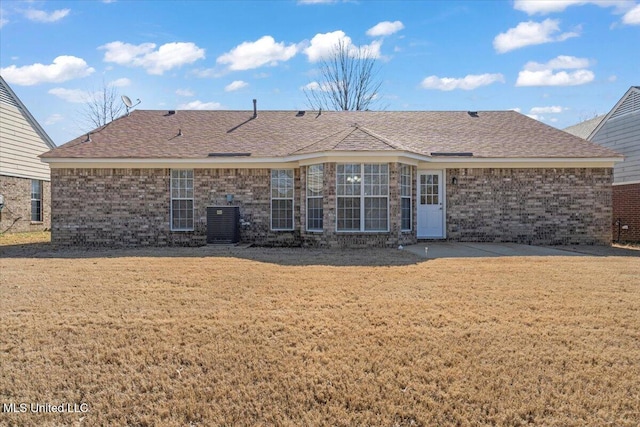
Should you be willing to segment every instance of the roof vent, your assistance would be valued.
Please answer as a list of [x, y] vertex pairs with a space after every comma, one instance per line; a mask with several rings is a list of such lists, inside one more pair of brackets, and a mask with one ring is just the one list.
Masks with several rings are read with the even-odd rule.
[[176, 111], [174, 110], [169, 110], [167, 113], [168, 117], [170, 115], [175, 115], [176, 113]]
[[257, 99], [253, 99], [253, 118], [257, 118]]
[[83, 142], [92, 142], [91, 138], [91, 134], [89, 133], [87, 133], [86, 138]]
[[298, 111], [296, 115], [296, 117], [301, 117], [305, 115], [305, 111], [301, 111], [303, 110], [299, 111]]
[[228, 152], [226, 153], [210, 153], [209, 152], [208, 157], [247, 157], [251, 156], [251, 153], [238, 152], [236, 153], [232, 152]]
[[479, 117], [478, 112], [476, 111], [468, 111], [468, 115], [472, 117]]
[[474, 153], [468, 152], [430, 152], [431, 156], [436, 157], [442, 156], [461, 157], [472, 157]]

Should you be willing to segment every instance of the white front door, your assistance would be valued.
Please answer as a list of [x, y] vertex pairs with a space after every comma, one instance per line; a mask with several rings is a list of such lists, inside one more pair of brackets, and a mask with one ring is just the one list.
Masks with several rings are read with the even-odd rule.
[[444, 224], [443, 171], [419, 171], [417, 184], [418, 188], [417, 195], [417, 238], [444, 238]]

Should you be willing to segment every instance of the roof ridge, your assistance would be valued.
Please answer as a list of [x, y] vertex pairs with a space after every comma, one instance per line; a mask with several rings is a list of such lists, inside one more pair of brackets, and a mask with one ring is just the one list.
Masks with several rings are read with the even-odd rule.
[[394, 149], [398, 150], [398, 149], [407, 151], [411, 151], [405, 147], [397, 143], [391, 141], [385, 137], [382, 136], [376, 133], [365, 127], [361, 127], [356, 124], [355, 129], [359, 129], [366, 133], [370, 136], [379, 140], [383, 143]]
[[346, 131], [348, 132], [346, 136], [340, 140], [337, 144], [336, 144], [331, 148], [334, 148], [342, 142], [343, 142], [345, 138], [349, 136], [354, 131], [347, 128], [344, 129], [338, 131], [338, 132], [328, 135], [305, 146], [304, 146], [297, 150], [292, 153], [296, 153], [304, 150], [314, 145], [316, 145], [320, 143], [325, 140], [326, 140]]

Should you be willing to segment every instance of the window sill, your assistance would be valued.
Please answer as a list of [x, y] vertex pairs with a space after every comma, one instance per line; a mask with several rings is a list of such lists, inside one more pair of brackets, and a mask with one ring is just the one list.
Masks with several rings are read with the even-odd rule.
[[276, 232], [291, 232], [296, 230], [292, 228], [293, 229], [272, 229], [269, 231]]
[[171, 229], [172, 232], [192, 232], [195, 230], [193, 229]]
[[30, 221], [30, 224], [33, 225], [41, 225], [45, 223], [42, 221]]
[[338, 230], [337, 229], [336, 234], [365, 234], [369, 235], [376, 234], [388, 234], [391, 232], [388, 230], [374, 230], [370, 231], [350, 230]]
[[306, 232], [310, 233], [314, 233], [319, 234], [324, 233], [324, 230], [320, 229], [307, 229]]

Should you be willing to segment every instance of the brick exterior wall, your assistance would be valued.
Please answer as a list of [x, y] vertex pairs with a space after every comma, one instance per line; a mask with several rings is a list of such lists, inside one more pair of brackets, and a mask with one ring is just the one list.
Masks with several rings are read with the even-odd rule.
[[0, 178], [0, 192], [4, 197], [5, 206], [0, 213], [0, 233], [24, 232], [43, 231], [51, 228], [51, 189], [50, 182], [46, 181], [42, 181], [42, 222], [31, 222], [31, 179], [1, 175]]
[[[611, 244], [612, 196], [612, 168], [554, 169], [447, 169], [447, 239], [457, 241], [496, 242], [510, 242], [551, 245], [566, 244]], [[453, 177], [457, 177], [457, 185], [450, 184]]]
[[[241, 241], [269, 246], [386, 247], [416, 243], [416, 167], [412, 167], [413, 208], [412, 231], [401, 232], [399, 163], [389, 163], [389, 233], [357, 233], [336, 231], [336, 163], [324, 163], [323, 233], [306, 231], [306, 166], [294, 169], [294, 231], [271, 231], [270, 169], [194, 169], [194, 230], [187, 232], [170, 231], [170, 169], [52, 169], [52, 239], [54, 243], [64, 245], [129, 246], [202, 245], [206, 243], [206, 207], [227, 205], [226, 195], [233, 195], [232, 205], [239, 206], [241, 219], [248, 224], [241, 227]], [[447, 180], [457, 177], [457, 185], [446, 184], [447, 239], [461, 241], [519, 242], [536, 244], [609, 243], [611, 239], [611, 169], [448, 169]]]
[[[617, 185], [613, 186], [613, 237], [614, 241], [627, 242], [640, 242], [640, 183], [634, 184]], [[628, 229], [623, 229], [615, 223], [620, 219], [620, 226], [627, 225]]]

